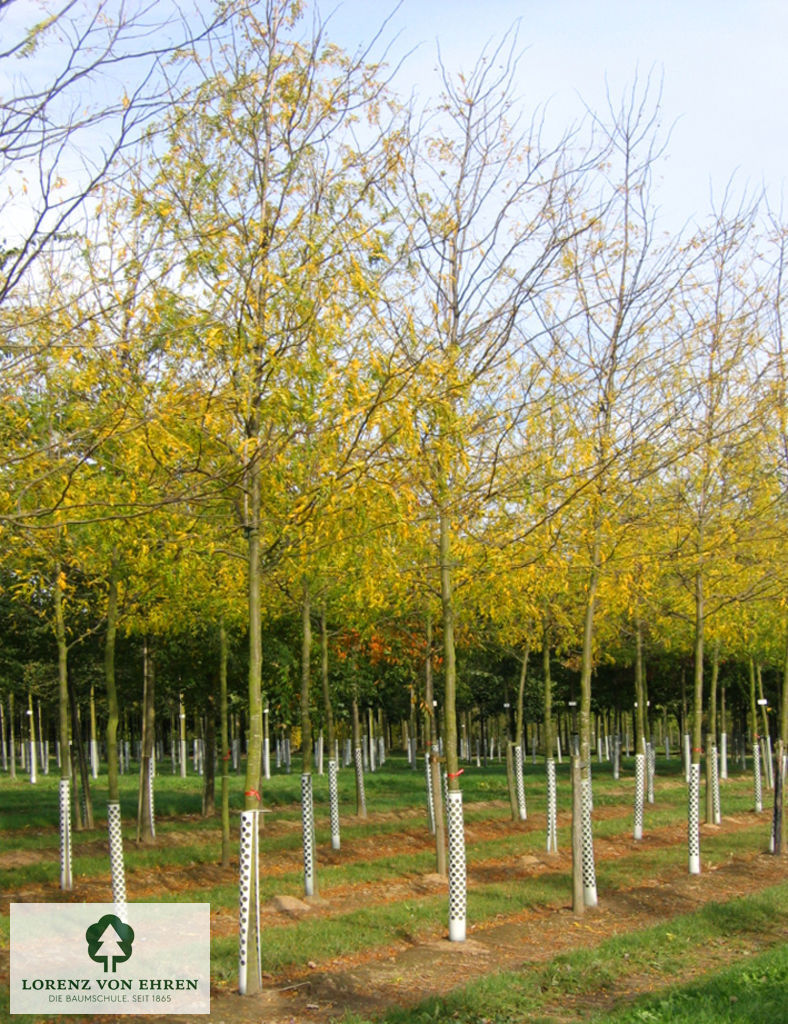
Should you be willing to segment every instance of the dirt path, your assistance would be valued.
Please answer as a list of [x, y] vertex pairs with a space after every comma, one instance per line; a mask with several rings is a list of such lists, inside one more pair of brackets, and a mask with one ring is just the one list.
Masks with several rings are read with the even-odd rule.
[[[436, 921], [434, 934], [418, 939], [402, 936], [385, 947], [375, 947], [347, 956], [301, 965], [264, 978], [264, 991], [260, 996], [244, 997], [215, 986], [209, 1022], [224, 1024], [327, 1024], [348, 1010], [371, 1016], [396, 1005], [411, 1005], [430, 995], [439, 995], [486, 973], [544, 964], [562, 952], [599, 943], [616, 934], [649, 927], [709, 903], [755, 892], [786, 879], [787, 860], [761, 855], [736, 860], [692, 878], [679, 868], [668, 870], [635, 887], [600, 891], [600, 907], [576, 919], [567, 905], [540, 906], [480, 924], [471, 923], [465, 944], [445, 941], [445, 922]], [[301, 912], [270, 902], [261, 909], [262, 928], [286, 927], [293, 917], [338, 915], [400, 899], [417, 900], [445, 891], [446, 882], [433, 875], [403, 874], [389, 881], [326, 885], [324, 900]], [[183, 869], [161, 868], [134, 871], [128, 878], [129, 899], [142, 900], [166, 889], [183, 891], [236, 882], [237, 869], [196, 863]], [[570, 874], [570, 858], [566, 851], [560, 855], [520, 854], [469, 862], [469, 888], [516, 877], [524, 879], [548, 872]], [[403, 829], [381, 840], [373, 836], [353, 836], [341, 853], [342, 863], [382, 856], [393, 858], [432, 848], [426, 831], [403, 819]], [[596, 858], [600, 862], [683, 843], [686, 828], [672, 826], [651, 830], [640, 844], [624, 834], [596, 839]], [[63, 899], [54, 883], [28, 885], [18, 892], [3, 894], [0, 903]], [[481, 818], [468, 827], [469, 843], [511, 834], [511, 822]], [[77, 901], [107, 900], [107, 878], [80, 879], [68, 898]], [[300, 850], [281, 851], [266, 861], [266, 874], [282, 875], [299, 870]], [[212, 935], [233, 936], [237, 927], [235, 913], [217, 908], [212, 915]], [[722, 833], [763, 828], [763, 819], [745, 815], [723, 819]], [[633, 995], [649, 981], [634, 974], [626, 982]], [[537, 816], [529, 820], [527, 831], [542, 834], [545, 820]], [[600, 808], [600, 818], [626, 817], [621, 808]], [[150, 1024], [166, 1024], [187, 1018], [146, 1016]], [[7, 973], [7, 953], [0, 964], [0, 975]], [[323, 851], [324, 864], [331, 860], [330, 851]], [[91, 1022], [118, 1020], [93, 1016]]]

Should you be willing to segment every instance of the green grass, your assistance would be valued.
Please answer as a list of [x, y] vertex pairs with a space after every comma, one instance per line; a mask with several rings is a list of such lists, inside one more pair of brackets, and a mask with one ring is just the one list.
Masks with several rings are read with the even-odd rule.
[[[783, 942], [788, 926], [788, 882], [750, 897], [706, 906], [694, 913], [674, 918], [670, 923], [612, 938], [594, 948], [557, 956], [542, 966], [526, 966], [523, 970], [488, 975], [443, 998], [428, 999], [414, 1008], [392, 1010], [379, 1019], [379, 1024], [427, 1024], [450, 1021], [462, 1024], [553, 1024], [566, 1021], [568, 1006], [576, 1012], [575, 1019], [601, 1024], [769, 1024], [779, 1024], [786, 1019], [786, 982], [788, 978], [788, 949]], [[651, 974], [655, 980], [708, 965], [703, 962], [712, 946], [721, 960], [739, 956], [741, 962], [714, 970], [701, 981], [663, 987], [656, 993], [633, 1001], [617, 991], [617, 986], [636, 972]], [[372, 1024], [368, 1018], [350, 1012], [342, 1018], [343, 1024]], [[751, 956], [749, 947], [754, 941], [773, 944], [769, 950]], [[602, 1000], [612, 1003], [614, 1008], [601, 1013], [592, 1010]]]
[[[340, 887], [384, 882], [434, 871], [434, 850], [427, 832], [423, 772], [413, 772], [402, 758], [393, 758], [365, 780], [370, 821], [356, 819], [353, 770], [342, 770], [339, 775], [344, 859], [322, 864], [320, 850], [329, 847], [327, 778], [314, 776], [320, 894], [329, 899], [329, 913], [267, 927], [262, 969], [268, 973], [397, 941], [444, 934], [447, 894], [434, 892], [343, 912], [330, 909], [332, 894]], [[450, 1000], [429, 1003], [410, 1016], [385, 1018], [415, 1024], [451, 1019], [472, 1024], [488, 1021], [498, 1024], [541, 1019], [533, 1015], [562, 992], [573, 997], [614, 988], [621, 963], [631, 968], [639, 963], [638, 942], [629, 935], [626, 958], [614, 939], [586, 962], [581, 954], [555, 959], [544, 972], [529, 972], [528, 978], [493, 975]], [[200, 778], [172, 776], [164, 766], [156, 777], [157, 847], [135, 844], [136, 772], [120, 778], [127, 876], [159, 869], [176, 871], [219, 862], [219, 820], [200, 818]], [[532, 820], [545, 812], [546, 795], [543, 765], [525, 765], [529, 822], [511, 822], [504, 766], [495, 762], [485, 768], [467, 767], [462, 780], [467, 829], [492, 823], [495, 836], [468, 839], [467, 856], [470, 879], [485, 862], [544, 852], [544, 827]], [[22, 775], [15, 781], [0, 777], [0, 833], [3, 850], [49, 850], [50, 859], [0, 871], [0, 891], [12, 893], [34, 883], [50, 887], [49, 899], [59, 899], [57, 854], [58, 778], [50, 773], [33, 786]], [[686, 822], [686, 794], [679, 760], [658, 763], [656, 805], [646, 805], [645, 840], [614, 861], [597, 860], [599, 895], [662, 873], [686, 868], [686, 845], [649, 845], [649, 831]], [[264, 799], [273, 826], [261, 832], [261, 898], [264, 903], [280, 892], [301, 896], [304, 884], [300, 867], [300, 777], [295, 764], [292, 775], [280, 772], [265, 784]], [[569, 876], [554, 871], [526, 877], [515, 868], [510, 878], [470, 885], [468, 896], [468, 920], [478, 925], [529, 907], [566, 905], [570, 890]], [[617, 815], [595, 819], [594, 836], [619, 839], [631, 837], [633, 764], [624, 763], [620, 780], [613, 780], [610, 765], [593, 766], [595, 811], [619, 808]], [[106, 880], [109, 900], [109, 859], [101, 847], [106, 841], [106, 775], [92, 783], [96, 829], [74, 835], [74, 876]], [[764, 814], [762, 836], [750, 830], [703, 834], [701, 847], [704, 870], [760, 848], [769, 825]], [[693, 946], [675, 927], [668, 938], [654, 930], [641, 952], [666, 975], [683, 965]], [[164, 894], [167, 901], [208, 900], [215, 910], [236, 911], [238, 898], [234, 868], [225, 884], [215, 882]], [[237, 969], [237, 938], [217, 936], [212, 943], [212, 978], [233, 986]], [[723, 788], [723, 816], [752, 812], [752, 778], [734, 772]], [[398, 857], [387, 853], [386, 837], [405, 832], [424, 839], [424, 845]], [[243, 804], [243, 777], [231, 775], [233, 857], [237, 855], [238, 814]], [[558, 812], [570, 809], [568, 765], [558, 766]], [[293, 870], [266, 875], [266, 858], [290, 855]], [[357, 840], [368, 850], [370, 837], [375, 840], [372, 855], [353, 860], [346, 855]], [[786, 967], [783, 959], [763, 968], [764, 993], [774, 972]], [[705, 922], [707, 942], [716, 941], [722, 925]], [[0, 914], [0, 942], [8, 946], [8, 916]], [[559, 848], [569, 849], [569, 829], [559, 828]], [[735, 1009], [738, 991], [730, 981], [729, 1003]], [[648, 1017], [620, 1017], [627, 1023]], [[643, 1013], [657, 1012], [644, 1003]], [[177, 834], [178, 843], [165, 842]]]

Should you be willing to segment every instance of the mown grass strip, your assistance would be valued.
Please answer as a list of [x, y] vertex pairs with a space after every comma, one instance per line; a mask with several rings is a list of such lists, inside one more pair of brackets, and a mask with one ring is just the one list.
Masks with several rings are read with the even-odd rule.
[[[788, 923], [788, 882], [753, 895], [722, 903], [708, 904], [695, 912], [674, 918], [668, 923], [606, 940], [596, 947], [557, 956], [546, 965], [488, 975], [443, 998], [431, 998], [410, 1009], [393, 1009], [377, 1020], [377, 1024], [430, 1024], [448, 1021], [465, 1024], [514, 1024], [526, 1019], [532, 1024], [553, 1024], [566, 1021], [567, 1000], [589, 1004], [615, 997], [615, 985], [634, 971], [649, 971], [656, 985], [679, 971], [688, 972], [696, 966], [705, 969], [709, 946], [715, 943], [721, 960], [737, 955], [748, 959], [732, 967], [726, 966], [703, 982], [679, 987], [665, 987], [657, 994], [619, 1008], [594, 1018], [595, 1024], [641, 1024], [646, 1021], [661, 1024], [716, 1024], [729, 1021], [744, 1024], [764, 1024], [784, 1020], [786, 965], [788, 961], [784, 940]], [[757, 1011], [739, 1007], [744, 1016], [725, 1016], [726, 1011], [733, 1013], [754, 979], [759, 987]], [[374, 1024], [370, 1019], [351, 1012], [342, 1017], [343, 1024]], [[693, 1016], [706, 993], [715, 996], [706, 1016]], [[771, 943], [775, 948], [751, 958], [747, 942], [759, 948]], [[550, 1007], [558, 1005], [563, 1009], [550, 1013]], [[783, 1015], [775, 1015], [775, 1005]]]

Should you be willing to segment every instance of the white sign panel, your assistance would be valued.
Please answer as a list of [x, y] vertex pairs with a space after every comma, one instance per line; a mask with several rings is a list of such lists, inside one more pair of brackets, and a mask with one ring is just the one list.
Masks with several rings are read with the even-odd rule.
[[10, 1013], [15, 1014], [206, 1014], [210, 1012], [210, 904], [128, 903], [119, 916], [113, 904], [11, 904], [10, 923]]

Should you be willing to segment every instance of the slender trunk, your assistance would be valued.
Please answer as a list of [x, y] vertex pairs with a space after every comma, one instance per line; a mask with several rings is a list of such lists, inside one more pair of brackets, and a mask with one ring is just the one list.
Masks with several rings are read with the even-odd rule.
[[75, 816], [77, 829], [93, 829], [94, 825], [90, 779], [83, 741], [79, 711], [73, 682], [69, 680], [68, 689], [72, 726], [71, 730], [72, 738], [72, 768], [74, 777], [79, 779], [80, 787], [80, 793], [78, 798], [75, 785]]
[[[257, 452], [253, 450], [247, 469], [247, 488], [249, 507], [246, 525], [247, 545], [249, 665], [248, 672], [248, 742], [244, 794], [244, 810], [241, 821], [239, 951], [239, 990], [241, 994], [257, 994], [262, 988], [261, 968], [259, 959], [260, 939], [258, 928], [259, 892], [258, 885], [258, 837], [261, 796], [259, 791], [262, 756], [262, 696], [261, 691], [262, 659], [261, 584], [260, 551], [261, 471]], [[258, 439], [256, 422], [249, 422], [246, 435], [252, 440]]]
[[717, 796], [715, 792], [715, 772], [717, 752], [717, 696], [719, 672], [719, 641], [715, 640], [712, 650], [712, 663], [709, 689], [708, 712], [706, 732], [706, 752], [705, 775], [706, 788], [705, 797], [705, 820], [707, 824], [716, 824], [715, 803]]
[[146, 637], [143, 642], [143, 691], [141, 747], [137, 825], [137, 841], [147, 843], [155, 840], [154, 791], [155, 747], [155, 667]]
[[444, 742], [447, 776], [448, 862], [449, 884], [449, 937], [451, 941], [464, 941], [466, 934], [466, 871], [464, 826], [457, 741], [456, 696], [456, 669], [454, 627], [454, 606], [452, 588], [452, 570], [449, 517], [445, 508], [441, 507], [439, 516], [441, 597], [444, 650]]
[[635, 689], [635, 792], [633, 838], [637, 840], [643, 839], [643, 825], [646, 779], [646, 747], [645, 724], [646, 712], [644, 692], [643, 649], [642, 623], [639, 616], [636, 621]]
[[227, 867], [230, 861], [230, 824], [229, 801], [229, 769], [231, 754], [229, 746], [228, 726], [227, 679], [228, 646], [226, 629], [223, 619], [219, 624], [219, 691], [220, 715], [221, 784], [221, 820], [222, 824], [221, 865]]
[[361, 731], [357, 691], [354, 689], [352, 700], [352, 735], [354, 764], [356, 788], [356, 814], [363, 818], [367, 818], [364, 783], [363, 761], [361, 745]]
[[9, 744], [10, 766], [10, 779], [16, 779], [16, 750], [15, 727], [14, 694], [12, 690], [9, 693]]
[[327, 624], [325, 608], [323, 607], [320, 612], [321, 656], [321, 675], [325, 722], [326, 742], [330, 760], [334, 756], [335, 742], [336, 736], [329, 681], [329, 657]]
[[440, 752], [437, 717], [434, 706], [433, 667], [432, 661], [433, 635], [432, 618], [428, 612], [426, 620], [425, 696], [425, 703], [429, 727], [428, 748], [429, 774], [435, 830], [436, 852], [436, 873], [443, 877], [447, 877], [447, 864], [446, 835], [440, 763]]
[[106, 739], [108, 770], [108, 826], [112, 891], [117, 915], [125, 921], [126, 895], [118, 772], [117, 735], [119, 712], [115, 673], [115, 654], [118, 618], [119, 574], [113, 558], [113, 564], [110, 571], [107, 612], [107, 624], [104, 665], [108, 712]]
[[71, 890], [73, 886], [71, 827], [71, 769], [69, 751], [69, 717], [67, 649], [63, 603], [63, 590], [65, 582], [59, 562], [56, 566], [54, 593], [55, 630], [58, 656], [58, 740], [60, 748], [59, 819], [60, 853], [60, 884], [62, 890]]
[[302, 752], [301, 800], [302, 810], [302, 840], [304, 871], [304, 887], [306, 896], [317, 895], [317, 874], [315, 864], [315, 850], [312, 782], [313, 746], [310, 704], [312, 630], [311, 625], [311, 606], [308, 582], [305, 577], [302, 582], [302, 637], [301, 692], [300, 697], [301, 715]]
[[[695, 619], [694, 674], [691, 748], [689, 769], [688, 808], [688, 868], [690, 874], [700, 874], [700, 815], [699, 800], [702, 739], [703, 687], [705, 612], [703, 578], [702, 569], [698, 568], [695, 575]], [[698, 550], [702, 551], [702, 533], [698, 545]]]
[[[600, 563], [599, 540], [595, 537], [592, 555], [592, 566], [588, 584], [584, 621], [581, 663], [580, 688], [580, 775], [582, 806], [580, 841], [582, 845], [583, 885], [584, 899], [587, 906], [597, 906], [597, 895], [591, 819], [591, 776], [590, 772], [591, 722], [591, 681], [593, 665], [593, 637], [596, 597], [599, 580]], [[577, 827], [573, 821], [573, 847], [578, 842]]]
[[203, 762], [203, 797], [202, 814], [206, 817], [213, 817], [216, 811], [215, 796], [216, 731], [216, 706], [215, 694], [212, 692], [207, 695], [205, 725], [205, 742]]

